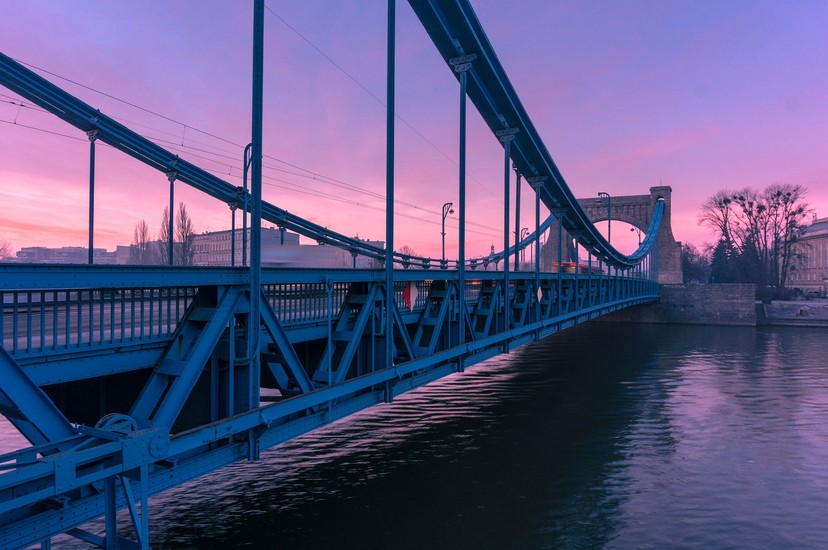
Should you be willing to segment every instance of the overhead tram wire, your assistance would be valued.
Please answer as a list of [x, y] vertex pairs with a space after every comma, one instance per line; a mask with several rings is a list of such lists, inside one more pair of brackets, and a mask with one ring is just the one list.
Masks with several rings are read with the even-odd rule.
[[[75, 80], [62, 76], [29, 63], [20, 62], [30, 67], [61, 79], [103, 96], [144, 111], [158, 117], [181, 126], [220, 140], [243, 150], [243, 146], [167, 116], [158, 113], [89, 86], [81, 84]], [[307, 173], [307, 175], [291, 173], [298, 177], [305, 177], [371, 196], [381, 199], [385, 198], [384, 194], [378, 193], [308, 169], [270, 155], [266, 154], [262, 156]], [[236, 160], [233, 156], [210, 152], [184, 145], [184, 144], [142, 134], [143, 136], [161, 143], [186, 147], [206, 153], [224, 157], [230, 160]], [[178, 135], [161, 129], [120, 117], [113, 117], [121, 122], [140, 126], [147, 129], [174, 137], [178, 137]], [[439, 216], [440, 212], [432, 210], [398, 199], [394, 203], [434, 215]], [[23, 104], [22, 107], [32, 109], [41, 112], [47, 112], [39, 107]], [[264, 163], [262, 167], [290, 173], [280, 168]], [[487, 229], [489, 225], [466, 221], [468, 225], [473, 225]], [[208, 159], [194, 155], [197, 158]], [[20, 106], [17, 102], [12, 104]]]
[[11, 125], [24, 128], [41, 132], [53, 135], [78, 141], [88, 142], [88, 138], [83, 138], [66, 134], [61, 133], [17, 122], [4, 120], [0, 120], [0, 122]]
[[[265, 8], [269, 12], [325, 59], [344, 75], [372, 98], [378, 102], [381, 106], [385, 107], [386, 103], [348, 72], [308, 38], [301, 33], [286, 20], [278, 14], [269, 6], [265, 3]], [[394, 117], [401, 122], [448, 161], [459, 168], [458, 162], [446, 153], [406, 120], [395, 112]], [[472, 175], [467, 174], [467, 178], [468, 176], [490, 194], [497, 197], [489, 188]]]
[[[241, 179], [242, 175], [231, 173], [234, 169], [239, 170], [236, 165], [222, 162], [193, 152], [197, 151], [234, 161], [234, 157], [203, 150], [186, 145], [182, 146], [175, 142], [154, 137], [154, 141], [165, 144], [171, 150], [202, 160], [219, 164], [227, 167], [227, 171], [212, 169], [206, 169], [214, 173]], [[314, 197], [323, 198], [350, 205], [383, 212], [384, 208], [378, 207], [315, 190], [311, 191], [297, 183], [284, 180], [263, 174], [263, 178], [283, 183], [283, 185], [265, 182], [265, 185], [271, 186]], [[83, 142], [88, 140], [79, 137], [40, 128], [22, 123], [0, 120], [1, 122]], [[395, 215], [435, 225], [440, 224], [435, 220], [426, 220], [421, 217], [399, 212]], [[310, 176], [270, 166], [271, 169], [288, 173], [295, 176], [309, 178]], [[431, 211], [403, 201], [397, 201], [402, 205], [426, 212]], [[480, 235], [497, 236], [493, 233], [472, 230], [467, 231]], [[47, 112], [37, 107], [23, 105], [23, 107], [42, 112]], [[326, 178], [318, 174], [312, 174], [315, 180], [324, 182], [321, 178]], [[383, 200], [385, 195], [374, 193], [370, 195]], [[484, 228], [489, 226], [475, 223], [474, 225]], [[7, 102], [17, 106], [21, 104], [11, 101]], [[147, 128], [158, 131], [158, 129], [142, 125]], [[108, 144], [102, 143], [106, 148], [112, 148]], [[351, 185], [344, 182], [339, 182], [347, 186]]]
[[[346, 182], [320, 174], [265, 154], [265, 158], [270, 158], [305, 173], [291, 171], [265, 163], [263, 167], [298, 177], [310, 179], [364, 194], [381, 200], [385, 198], [384, 194], [374, 192]], [[215, 173], [233, 175], [231, 170], [239, 168], [234, 164], [230, 164], [192, 152], [195, 151], [232, 161], [236, 160], [235, 156], [210, 151], [155, 136], [142, 134], [147, 138], [163, 144], [172, 150], [199, 159], [220, 164], [228, 168], [227, 172], [210, 169]], [[119, 121], [174, 137], [179, 135], [144, 124], [119, 117]], [[1, 94], [10, 99], [3, 102], [23, 108], [44, 113], [48, 112], [39, 107], [17, 101], [9, 95]], [[419, 211], [439, 216], [441, 213], [401, 200], [395, 200], [395, 203]], [[20, 126], [82, 141], [86, 140], [20, 123], [13, 123]], [[439, 222], [399, 213], [400, 216], [437, 225]], [[342, 200], [338, 202], [375, 209], [357, 201], [348, 201]], [[295, 183], [289, 182], [296, 187], [289, 189], [301, 193], [312, 195]], [[488, 229], [489, 225], [467, 221], [467, 225]], [[493, 236], [493, 233], [469, 230], [476, 234]], [[326, 194], [327, 199], [338, 200], [334, 195]], [[288, 182], [270, 177], [277, 181]], [[191, 141], [199, 142], [189, 137]], [[1, 122], [12, 123], [5, 120]]]
[[[19, 63], [92, 92], [155, 116], [167, 121], [210, 137], [243, 150], [243, 146], [225, 138], [144, 107], [82, 83], [27, 62], [15, 59]], [[385, 195], [305, 168], [265, 153], [264, 157], [306, 173], [306, 175], [290, 171], [263, 163], [263, 168], [284, 172], [299, 177], [303, 177], [384, 200]], [[186, 145], [182, 142], [163, 139], [142, 134], [146, 138], [161, 143], [179, 152], [204, 160], [224, 165], [233, 168], [234, 166], [190, 152], [190, 149], [229, 160], [236, 160], [232, 155], [213, 152]], [[268, 7], [269, 11], [315, 49], [369, 94], [382, 104], [384, 103], [367, 89]], [[116, 120], [174, 137], [179, 135], [168, 131], [117, 116]], [[46, 113], [47, 111], [35, 105], [24, 103], [21, 99], [17, 100], [12, 96], [1, 94], [9, 100], [4, 102], [26, 109]], [[397, 199], [395, 204], [437, 216], [439, 212], [408, 202]], [[7, 123], [81, 141], [87, 140], [19, 123]], [[413, 216], [400, 215], [435, 225], [440, 222], [426, 220]], [[488, 229], [489, 225], [467, 221], [467, 225]], [[473, 233], [490, 235], [492, 234], [475, 231]], [[365, 207], [362, 203], [355, 202], [352, 204]], [[405, 120], [397, 116], [404, 124], [409, 125]], [[295, 189], [296, 192], [304, 193], [303, 189]], [[452, 160], [441, 151], [447, 159]], [[429, 141], [423, 136], [423, 140]]]
[[[318, 191], [312, 191], [302, 187], [297, 183], [279, 179], [272, 176], [263, 175], [263, 179], [276, 181], [287, 185], [280, 185], [269, 182], [263, 182], [266, 186], [279, 188], [306, 195], [329, 200], [349, 205], [377, 211], [384, 211], [384, 207], [379, 207], [344, 198], [331, 194]], [[166, 144], [172, 150], [180, 152], [202, 160], [222, 164], [228, 168], [227, 172], [205, 167], [205, 170], [237, 179], [242, 179], [241, 174], [233, 174], [231, 170], [239, 168], [234, 165], [222, 163], [210, 158], [195, 154], [163, 140], [157, 140]], [[0, 122], [81, 142], [87, 142], [87, 139], [46, 129], [33, 126], [27, 124], [0, 119]], [[397, 216], [435, 225], [439, 225], [438, 221], [424, 219], [418, 216], [397, 212]], [[487, 236], [495, 236], [495, 234], [469, 229], [470, 233]], [[105, 143], [99, 144], [109, 149], [113, 148]], [[480, 224], [475, 224], [485, 228], [487, 226]]]
[[186, 128], [192, 129], [198, 132], [234, 146], [243, 149], [243, 145], [238, 144], [219, 136], [183, 123], [172, 118], [143, 107], [81, 83], [67, 77], [62, 76], [27, 62], [12, 58], [17, 62], [36, 70], [66, 81], [85, 89], [129, 106]]

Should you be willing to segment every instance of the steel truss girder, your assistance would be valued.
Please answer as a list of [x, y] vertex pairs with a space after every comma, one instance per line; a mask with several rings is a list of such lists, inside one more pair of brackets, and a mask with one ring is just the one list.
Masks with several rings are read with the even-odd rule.
[[[384, 315], [385, 285], [378, 283], [363, 284], [353, 283], [350, 288], [336, 318], [330, 338], [330, 343], [326, 345], [319, 364], [312, 375], [313, 383], [318, 386], [341, 384], [347, 377], [362, 339], [367, 335], [370, 320], [373, 314]], [[415, 357], [416, 350], [409, 337], [400, 311], [395, 303], [390, 303], [393, 334], [387, 335], [382, 328], [371, 335], [383, 335], [392, 339], [394, 343], [401, 342], [406, 355], [411, 358]], [[401, 351], [394, 346], [395, 357], [390, 359], [392, 364]], [[384, 323], [379, 323], [378, 327], [385, 327]]]
[[[46, 492], [24, 501], [26, 492], [10, 486], [0, 492], [0, 499], [14, 495], [6, 504], [8, 510], [24, 510], [40, 497], [89, 486], [88, 482], [134, 470], [142, 464], [163, 461], [149, 468], [145, 492], [152, 494], [247, 456], [251, 441], [237, 440], [256, 432], [258, 444], [265, 448], [316, 427], [382, 401], [456, 370], [456, 363], [471, 365], [499, 353], [503, 342], [525, 343], [610, 311], [655, 299], [658, 291], [653, 282], [638, 289], [638, 295], [537, 321], [415, 359], [253, 410], [178, 434], [167, 441], [162, 430], [143, 430], [130, 435], [125, 441], [108, 441], [85, 450], [87, 459], [76, 464], [105, 456], [114, 470], [93, 473], [103, 477], [69, 478], [72, 482], [59, 485], [52, 473], [55, 464], [64, 463], [66, 455], [59, 453], [51, 458], [51, 463], [39, 462], [17, 466], [19, 477], [39, 472], [55, 485]], [[31, 516], [14, 519], [0, 515], [0, 541], [15, 546], [21, 546], [70, 529], [105, 512], [104, 496], [89, 491], [69, 499], [60, 511], [31, 508]], [[46, 452], [50, 449], [18, 451], [19, 456]], [[123, 452], [130, 440], [135, 451]], [[127, 505], [126, 499], [119, 495], [118, 506]], [[19, 460], [5, 455], [3, 462]], [[77, 472], [88, 473], [88, 469], [78, 467]], [[133, 460], [119, 465], [118, 460]], [[13, 479], [0, 475], [2, 481]]]
[[515, 292], [510, 293], [510, 303], [509, 311], [512, 319], [513, 326], [520, 326], [524, 325], [527, 319], [527, 313], [529, 309], [530, 303], [534, 303], [537, 299], [534, 295], [534, 282], [526, 279], [520, 279], [515, 282]]
[[[151, 375], [131, 410], [131, 416], [143, 425], [171, 427], [184, 405], [186, 400], [234, 313], [238, 313], [238, 307], [244, 293], [244, 287], [207, 287], [201, 289], [173, 335], [173, 340]], [[215, 299], [215, 304], [206, 303], [210, 297]], [[215, 292], [216, 296], [205, 296], [208, 291]]]
[[[300, 393], [306, 393], [314, 390], [314, 384], [298, 357], [295, 350], [263, 292], [260, 296], [260, 307], [262, 322], [270, 339], [278, 352], [277, 361], [264, 361], [274, 376], [279, 384], [282, 391], [287, 392], [295, 389]], [[294, 387], [289, 378], [291, 374]]]
[[444, 334], [444, 328], [449, 315], [449, 309], [457, 294], [454, 282], [446, 281], [433, 281], [430, 286], [424, 309], [421, 313], [412, 343], [417, 356], [431, 355], [435, 350], [440, 336]]
[[488, 280], [482, 282], [480, 294], [471, 314], [471, 322], [470, 326], [476, 339], [489, 336], [492, 328], [492, 322], [496, 317], [496, 313], [500, 299], [502, 280]]
[[71, 437], [76, 433], [69, 422], [46, 395], [29, 377], [4, 349], [0, 347], [0, 410], [31, 443], [36, 445], [65, 439]]

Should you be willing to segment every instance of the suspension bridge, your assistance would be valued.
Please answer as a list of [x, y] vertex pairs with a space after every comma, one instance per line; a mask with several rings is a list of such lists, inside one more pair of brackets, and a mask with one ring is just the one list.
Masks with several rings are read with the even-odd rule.
[[[90, 180], [94, 177], [95, 142], [102, 142], [168, 176], [226, 204], [239, 206], [250, 225], [250, 262], [240, 267], [113, 266], [8, 264], [0, 268], [0, 338], [0, 410], [31, 444], [0, 458], [0, 547], [15, 548], [38, 544], [48, 549], [54, 536], [66, 534], [105, 548], [149, 548], [148, 497], [239, 460], [257, 460], [262, 450], [515, 348], [615, 310], [657, 300], [660, 266], [659, 243], [673, 240], [669, 230], [669, 188], [653, 188], [647, 200], [636, 206], [634, 224], [644, 229], [638, 249], [628, 256], [615, 249], [594, 225], [597, 213], [574, 197], [528, 116], [467, 0], [409, 1], [459, 88], [459, 249], [457, 259], [423, 257], [394, 252], [394, 136], [395, 2], [390, 0], [388, 13], [386, 234], [384, 247], [340, 234], [261, 199], [263, 0], [254, 0], [252, 136], [244, 161], [251, 182], [242, 189], [183, 159], [89, 105], [5, 55], [0, 54], [0, 84], [85, 133], [90, 139]], [[465, 256], [465, 155], [467, 99], [471, 102], [503, 149], [503, 239], [501, 251], [482, 257]], [[380, 269], [262, 269], [259, 228], [265, 220], [309, 238], [380, 262]], [[534, 191], [535, 228], [524, 233], [515, 227], [510, 188], [524, 180]], [[531, 270], [516, 261], [526, 247], [534, 251]], [[93, 532], [86, 524], [103, 516], [104, 532]], [[541, 202], [552, 215], [540, 219]]]

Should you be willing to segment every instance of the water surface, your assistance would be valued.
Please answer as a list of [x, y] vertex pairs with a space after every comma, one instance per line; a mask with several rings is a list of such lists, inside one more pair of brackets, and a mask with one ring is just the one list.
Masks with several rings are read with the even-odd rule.
[[343, 548], [824, 548], [828, 537], [828, 351], [825, 329], [687, 327], [594, 323], [574, 328], [510, 353], [265, 452], [260, 462], [236, 464], [150, 500], [152, 548], [317, 548], [328, 545]]

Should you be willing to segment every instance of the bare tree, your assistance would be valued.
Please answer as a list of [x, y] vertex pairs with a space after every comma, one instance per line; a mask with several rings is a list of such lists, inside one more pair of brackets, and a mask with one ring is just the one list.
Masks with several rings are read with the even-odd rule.
[[413, 248], [406, 244], [404, 244], [399, 248], [398, 252], [401, 254], [409, 256], [417, 256], [418, 254]]
[[157, 258], [161, 264], [169, 264], [169, 207], [165, 206], [163, 213], [158, 235], [157, 252]]
[[153, 263], [154, 255], [151, 249], [151, 244], [149, 230], [146, 221], [142, 219], [135, 227], [134, 232], [134, 237], [130, 252], [130, 260], [132, 264], [144, 265]]
[[5, 239], [0, 239], [0, 261], [10, 258], [12, 255], [12, 248], [10, 244]]
[[811, 211], [807, 204], [802, 201], [807, 189], [800, 185], [783, 185], [775, 184], [766, 189], [766, 199], [769, 205], [770, 223], [773, 246], [771, 253], [772, 265], [777, 268], [773, 274], [775, 285], [781, 287], [785, 286], [790, 269], [797, 255], [796, 249], [799, 238], [805, 226], [805, 220]]
[[189, 266], [193, 264], [194, 250], [193, 242], [195, 234], [192, 222], [188, 214], [185, 204], [181, 202], [177, 211], [175, 233], [175, 239], [178, 245], [175, 251], [176, 257], [176, 262], [178, 265]]
[[794, 256], [794, 249], [805, 219], [810, 210], [803, 200], [806, 190], [802, 185], [772, 184], [760, 193], [747, 187], [736, 192], [720, 191], [706, 201], [701, 208], [698, 222], [715, 230], [719, 237], [718, 253], [713, 255], [714, 272], [719, 271], [721, 261], [731, 262], [730, 271], [738, 281], [750, 282], [777, 287], [784, 287]]

